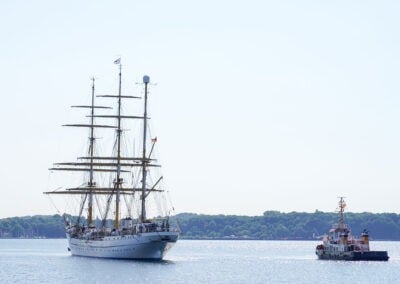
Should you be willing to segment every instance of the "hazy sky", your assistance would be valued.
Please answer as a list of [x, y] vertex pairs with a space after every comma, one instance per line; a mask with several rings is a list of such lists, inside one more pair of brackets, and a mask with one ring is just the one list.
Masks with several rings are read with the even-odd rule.
[[157, 85], [152, 87], [151, 115], [158, 141], [164, 176], [177, 212], [258, 215], [267, 210], [292, 211], [334, 211], [338, 196], [346, 195], [349, 211], [400, 212], [400, 89], [399, 84], [400, 66], [399, 5], [397, 1], [178, 1], [2, 1], [0, 5], [0, 85], [2, 104], [0, 115], [1, 141], [0, 217], [55, 213], [50, 201], [42, 192], [49, 189], [49, 169], [54, 161], [73, 160], [82, 137], [59, 125], [79, 120], [68, 106], [88, 102], [90, 95], [90, 77], [96, 76], [98, 93], [116, 90], [116, 69], [113, 60], [121, 56], [124, 64], [124, 91], [133, 93], [143, 74], [148, 74]]

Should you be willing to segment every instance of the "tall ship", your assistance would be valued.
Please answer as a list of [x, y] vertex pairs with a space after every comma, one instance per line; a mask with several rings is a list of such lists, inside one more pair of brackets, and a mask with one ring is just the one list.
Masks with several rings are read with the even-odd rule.
[[[176, 243], [179, 237], [179, 227], [171, 217], [173, 211], [166, 205], [168, 197], [163, 186], [163, 177], [157, 160], [154, 156], [157, 137], [150, 137], [148, 110], [149, 76], [144, 76], [141, 84], [142, 96], [123, 95], [121, 90], [122, 70], [121, 59], [114, 61], [118, 66], [118, 93], [99, 96], [95, 95], [95, 79], [92, 79], [91, 104], [72, 106], [89, 110], [87, 117], [89, 122], [85, 124], [68, 124], [63, 126], [84, 128], [88, 130], [89, 137], [85, 153], [72, 162], [55, 163], [49, 170], [53, 173], [61, 171], [79, 175], [78, 183], [74, 180], [73, 186], [65, 186], [44, 193], [53, 196], [63, 196], [73, 207], [72, 213], [63, 213], [68, 244], [68, 249], [72, 255], [105, 258], [162, 260], [169, 249]], [[128, 100], [139, 102], [136, 106], [143, 105], [143, 112], [138, 115], [128, 115], [123, 112]], [[114, 113], [109, 113], [113, 108], [109, 106], [102, 106], [95, 104], [95, 96], [116, 100]], [[99, 120], [112, 121], [113, 123], [98, 123]], [[107, 141], [111, 145], [104, 145]]]
[[345, 260], [356, 261], [360, 260], [377, 261], [387, 261], [389, 258], [387, 251], [374, 251], [370, 250], [369, 231], [364, 230], [359, 238], [356, 238], [351, 235], [350, 229], [344, 221], [344, 211], [346, 204], [343, 197], [340, 197], [338, 210], [339, 216], [339, 220], [337, 224], [334, 224], [327, 234], [323, 236], [322, 244], [317, 245], [315, 252], [319, 259], [328, 260]]

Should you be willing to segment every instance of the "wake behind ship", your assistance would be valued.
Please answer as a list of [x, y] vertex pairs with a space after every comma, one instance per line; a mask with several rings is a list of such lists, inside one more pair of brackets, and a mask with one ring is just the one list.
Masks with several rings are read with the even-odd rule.
[[[153, 156], [158, 137], [150, 138], [147, 107], [148, 103], [148, 88], [150, 81], [149, 76], [144, 76], [142, 85], [144, 89], [143, 115], [132, 116], [123, 114], [123, 101], [130, 99], [142, 99], [138, 96], [122, 95], [121, 87], [122, 71], [121, 59], [113, 62], [119, 66], [118, 87], [118, 95], [105, 95], [96, 97], [112, 98], [117, 101], [115, 114], [96, 114], [96, 110], [107, 111], [112, 107], [95, 105], [95, 80], [92, 79], [91, 105], [81, 105], [72, 107], [90, 109], [89, 124], [68, 124], [64, 126], [88, 128], [89, 132], [89, 139], [87, 155], [78, 158], [76, 162], [56, 163], [50, 171], [65, 171], [75, 173], [83, 173], [83, 182], [76, 186], [59, 189], [44, 193], [54, 195], [66, 195], [76, 200], [75, 214], [64, 214], [65, 225], [68, 242], [68, 249], [72, 255], [107, 258], [161, 260], [169, 249], [176, 243], [179, 237], [179, 228], [170, 217], [171, 210], [167, 209], [165, 191], [162, 185], [163, 177], [160, 172], [160, 166]], [[109, 154], [99, 152], [98, 138], [108, 133], [100, 133], [100, 130], [105, 131], [114, 130], [113, 141], [109, 147]], [[127, 137], [128, 131], [132, 134], [135, 127], [133, 122], [138, 122], [139, 134], [133, 137]], [[96, 123], [102, 119], [113, 119], [115, 124]]]
[[369, 244], [369, 234], [365, 229], [363, 232], [360, 239], [353, 237], [347, 224], [344, 223], [344, 209], [346, 205], [343, 197], [340, 197], [339, 206], [339, 222], [333, 225], [328, 234], [323, 237], [323, 243], [318, 245], [315, 252], [319, 259], [332, 260], [347, 260], [356, 261], [360, 260], [379, 261], [387, 261], [389, 258], [387, 251], [371, 251]]

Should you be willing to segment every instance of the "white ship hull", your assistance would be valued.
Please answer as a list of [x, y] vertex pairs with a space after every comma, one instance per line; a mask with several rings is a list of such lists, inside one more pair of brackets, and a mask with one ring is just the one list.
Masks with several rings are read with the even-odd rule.
[[140, 234], [121, 236], [114, 236], [104, 237], [99, 240], [87, 240], [68, 237], [69, 249], [72, 255], [90, 257], [106, 258], [125, 259], [137, 259], [160, 260], [164, 257], [167, 251], [175, 244], [178, 239], [178, 232], [149, 232]]

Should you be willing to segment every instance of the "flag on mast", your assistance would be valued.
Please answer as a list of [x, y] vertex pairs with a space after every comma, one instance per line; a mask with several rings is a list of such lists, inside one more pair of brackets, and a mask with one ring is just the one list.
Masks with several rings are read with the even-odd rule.
[[119, 58], [115, 60], [114, 63], [115, 64], [120, 64], [121, 60], [121, 58]]

